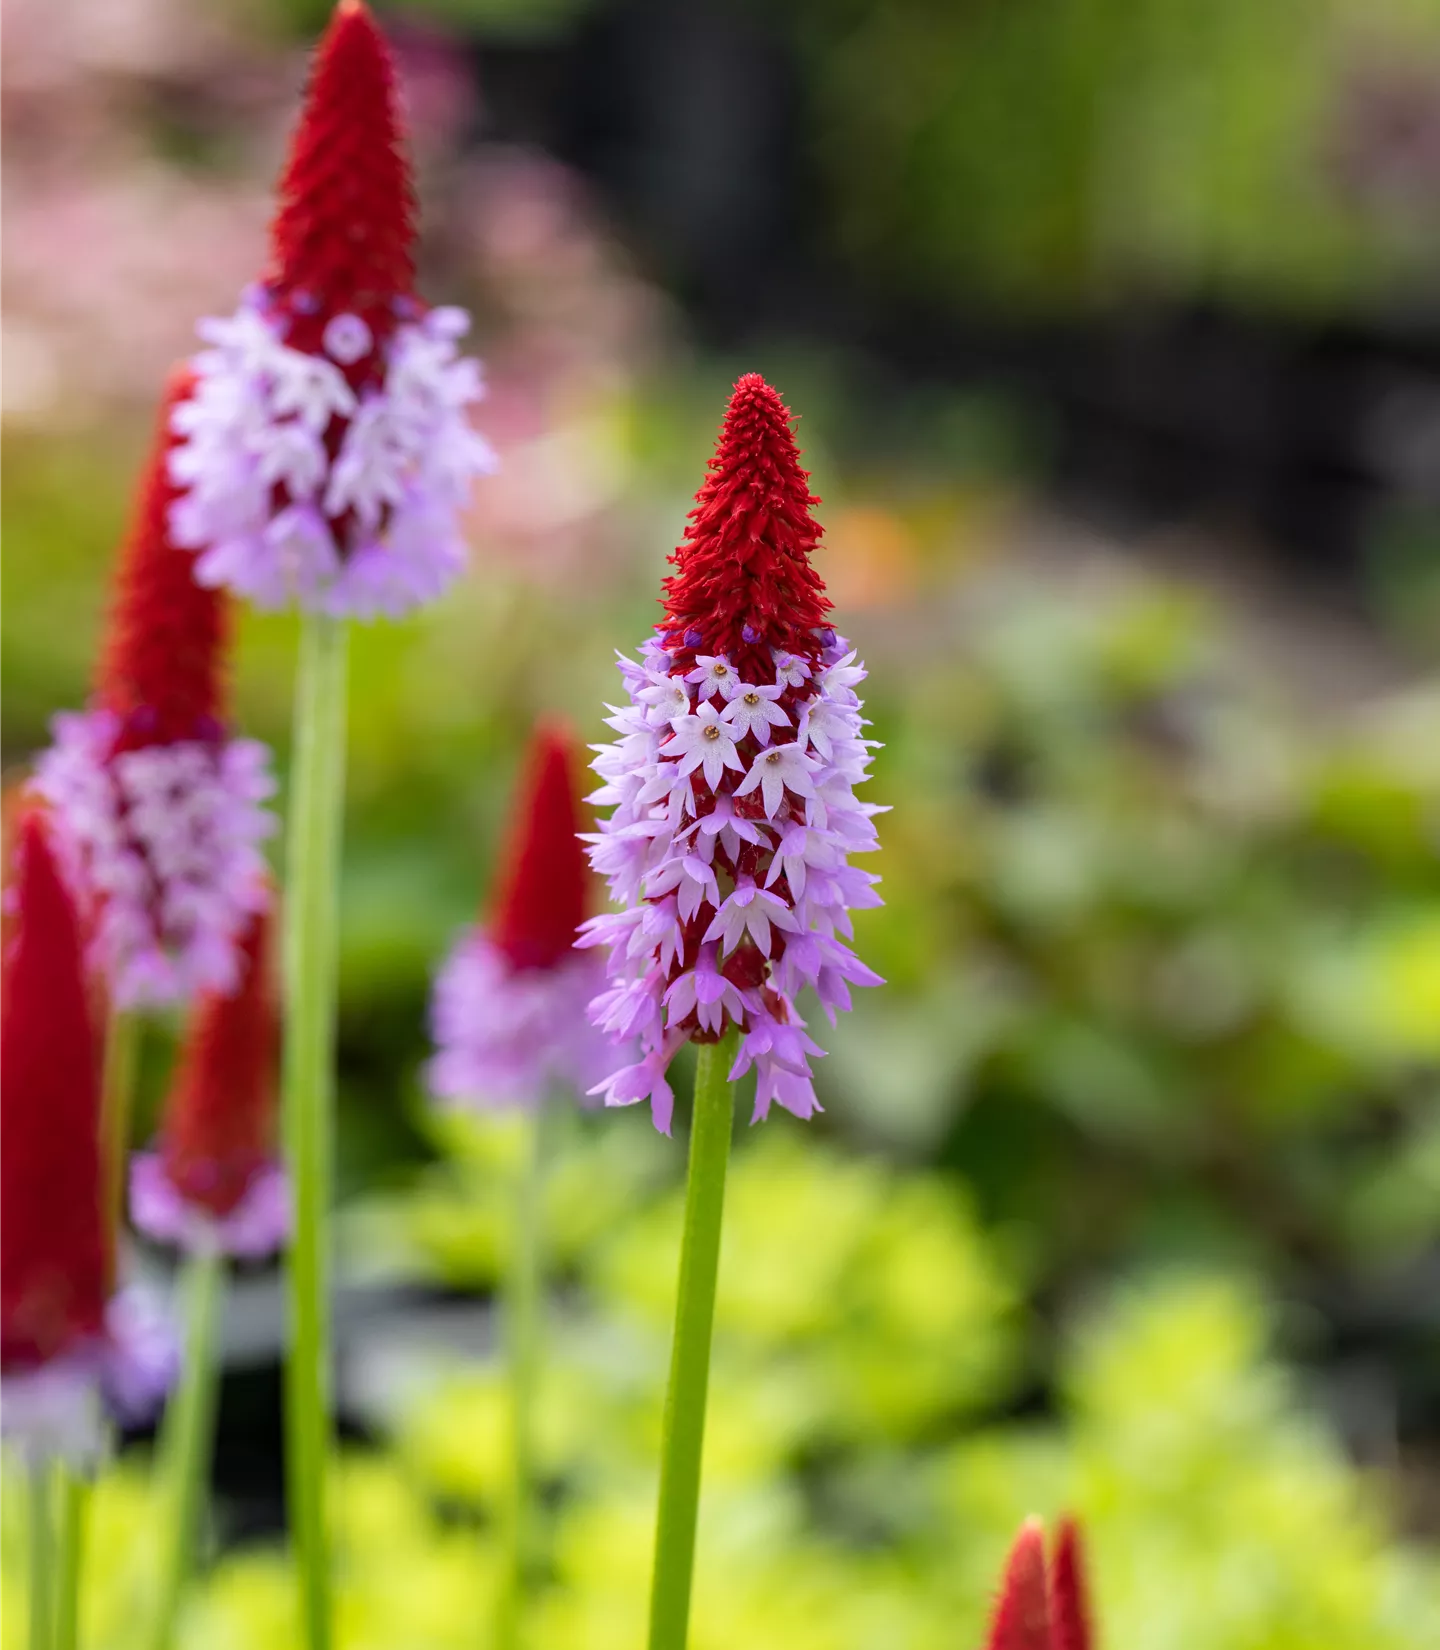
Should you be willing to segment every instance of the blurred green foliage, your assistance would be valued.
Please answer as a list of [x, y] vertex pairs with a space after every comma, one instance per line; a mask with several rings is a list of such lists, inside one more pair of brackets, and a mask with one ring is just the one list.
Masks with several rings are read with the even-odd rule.
[[885, 291], [952, 304], [957, 292], [981, 293], [1001, 308], [1075, 309], [1128, 294], [1185, 292], [1298, 309], [1359, 306], [1434, 279], [1433, 184], [1421, 131], [1435, 93], [1440, 15], [1428, 0], [1342, 0], [1319, 7], [1302, 0], [1210, 0], [1198, 7], [1165, 0], [1031, 0], [1025, 5], [914, 0], [792, 0], [810, 104], [809, 143], [827, 187], [824, 222], [849, 262]]
[[[930, 1650], [975, 1644], [1005, 1546], [1023, 1514], [1077, 1509], [1089, 1534], [1104, 1642], [1150, 1650], [1418, 1650], [1440, 1612], [1440, 1568], [1387, 1543], [1375, 1502], [1267, 1351], [1267, 1314], [1251, 1289], [1219, 1273], [1174, 1274], [1131, 1285], [1066, 1340], [1062, 1417], [955, 1433], [953, 1425], [900, 1439], [877, 1412], [838, 1455], [814, 1452], [808, 1390], [787, 1393], [782, 1372], [800, 1328], [816, 1350], [805, 1379], [849, 1381], [855, 1345], [850, 1291], [775, 1308], [746, 1262], [746, 1216], [725, 1259], [726, 1327], [712, 1392], [694, 1634], [697, 1650], [743, 1645], [749, 1650]], [[340, 1643], [348, 1650], [483, 1644], [500, 1559], [495, 1518], [504, 1483], [503, 1399], [494, 1369], [440, 1365], [398, 1418], [396, 1451], [352, 1456], [337, 1469]], [[622, 1650], [643, 1633], [663, 1343], [616, 1346], [613, 1328], [649, 1308], [623, 1283], [614, 1294], [602, 1265], [595, 1300], [611, 1328], [562, 1320], [540, 1417], [550, 1482], [550, 1572], [536, 1604], [535, 1642], [557, 1650]], [[103, 1477], [95, 1493], [85, 1641], [119, 1650], [138, 1642], [155, 1575], [154, 1511], [145, 1477], [132, 1463]], [[179, 1644], [214, 1650], [282, 1650], [297, 1642], [290, 1574], [278, 1551], [251, 1547], [223, 1556], [186, 1612]], [[811, 1159], [789, 1142], [745, 1164], [746, 1191], [792, 1192], [802, 1207], [815, 1187], [832, 1185], [842, 1211], [860, 1183], [886, 1201], [900, 1249], [924, 1252], [936, 1213], [934, 1186], [824, 1154]], [[989, 1283], [992, 1309], [1005, 1299], [1004, 1267], [952, 1201], [929, 1281], [946, 1292], [951, 1264]], [[5, 1645], [23, 1642], [19, 1497], [12, 1480], [5, 1502]], [[914, 1338], [885, 1312], [868, 1327], [870, 1359], [906, 1359]], [[648, 1211], [613, 1234], [620, 1251], [652, 1235]], [[909, 1262], [878, 1291], [894, 1305], [906, 1297]], [[976, 1341], [993, 1343], [1002, 1318], [972, 1315]], [[745, 1339], [770, 1355], [756, 1364], [734, 1354]], [[640, 1295], [663, 1268], [652, 1254]]]

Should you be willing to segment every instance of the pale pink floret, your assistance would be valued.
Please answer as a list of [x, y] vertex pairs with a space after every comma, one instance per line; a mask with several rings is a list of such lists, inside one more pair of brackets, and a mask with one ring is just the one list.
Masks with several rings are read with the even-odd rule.
[[752, 733], [762, 746], [768, 745], [774, 728], [790, 726], [790, 715], [776, 702], [784, 690], [779, 686], [746, 685], [726, 705], [721, 715], [738, 739]]

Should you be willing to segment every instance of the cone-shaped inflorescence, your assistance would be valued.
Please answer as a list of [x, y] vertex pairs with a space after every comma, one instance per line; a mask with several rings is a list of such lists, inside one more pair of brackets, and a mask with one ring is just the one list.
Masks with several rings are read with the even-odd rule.
[[477, 363], [457, 357], [456, 341], [469, 327], [463, 311], [425, 308], [414, 293], [414, 206], [392, 62], [384, 39], [361, 0], [342, 0], [318, 48], [301, 116], [280, 184], [269, 267], [230, 319], [204, 321], [199, 332], [210, 347], [196, 357], [197, 392], [175, 417], [183, 438], [171, 468], [184, 493], [172, 515], [177, 541], [200, 552], [197, 575], [266, 607], [299, 606], [340, 616], [398, 615], [444, 591], [464, 563], [457, 518], [474, 476], [493, 467], [493, 455], [468, 422], [468, 410], [483, 394]]
[[193, 554], [177, 550], [168, 539], [167, 515], [175, 495], [167, 473], [169, 451], [175, 442], [168, 428], [172, 410], [194, 391], [193, 375], [184, 367], [173, 371], [167, 384], [158, 429], [138, 487], [133, 518], [118, 557], [109, 621], [96, 679], [95, 702], [121, 721], [120, 744], [129, 749], [222, 737], [228, 690], [227, 672], [233, 620], [229, 597], [196, 585]]
[[808, 1060], [820, 1051], [807, 1034], [796, 1000], [812, 987], [829, 1017], [850, 1006], [849, 985], [880, 983], [849, 949], [852, 909], [878, 904], [874, 876], [848, 864], [848, 855], [875, 848], [874, 806], [855, 799], [872, 757], [855, 688], [866, 672], [826, 622], [828, 603], [808, 557], [820, 534], [784, 403], [757, 374], [736, 384], [718, 447], [666, 587], [666, 616], [636, 662], [619, 662], [629, 699], [607, 721], [620, 736], [593, 764], [606, 783], [590, 800], [615, 807], [592, 841], [592, 862], [623, 909], [587, 922], [582, 944], [608, 946], [611, 987], [591, 1005], [596, 1022], [616, 1039], [640, 1039], [642, 1059], [618, 1067], [600, 1088], [610, 1105], [650, 1098], [656, 1125], [668, 1134], [673, 1103], [665, 1068], [683, 1041], [714, 1042], [733, 1024], [744, 1033], [732, 1078], [757, 1068], [756, 1120], [777, 1102], [803, 1118], [817, 1109]]
[[0, 1268], [3, 1325], [0, 1330], [4, 1368], [46, 1362], [103, 1329], [107, 1262], [100, 1201], [98, 1041], [85, 979], [79, 914], [59, 871], [41, 810], [30, 808], [19, 822], [13, 885], [14, 927], [4, 958], [0, 1042], [4, 1079]]
[[81, 917], [59, 866], [46, 815], [32, 806], [20, 817], [7, 908], [10, 916], [0, 988], [0, 1124], [5, 1142], [0, 1167], [0, 1352], [4, 1431], [35, 1455], [91, 1456], [98, 1447], [99, 1396], [123, 1417], [135, 1418], [154, 1406], [174, 1375], [173, 1345], [163, 1333], [157, 1336], [132, 1297], [108, 1297], [109, 1248], [104, 1225], [99, 1126], [100, 1090], [99, 1043], [83, 956]]
[[[316, 53], [302, 116], [278, 188], [278, 208], [272, 228], [271, 265], [267, 285], [274, 308], [288, 320], [287, 342], [311, 354], [324, 350], [324, 330], [334, 316], [349, 314], [364, 320], [376, 345], [383, 345], [397, 326], [396, 299], [410, 298], [414, 287], [415, 202], [403, 144], [393, 65], [382, 36], [364, 5], [341, 3]], [[373, 377], [378, 362], [372, 354], [346, 366], [364, 365]]]
[[1075, 1518], [1065, 1518], [1060, 1526], [1050, 1568], [1050, 1609], [1053, 1650], [1095, 1650], [1086, 1576], [1083, 1541]]
[[130, 530], [121, 550], [109, 626], [91, 710], [56, 717], [53, 745], [38, 762], [34, 788], [50, 803], [60, 843], [96, 904], [93, 946], [117, 1007], [169, 1004], [204, 988], [229, 989], [237, 977], [237, 945], [246, 920], [267, 900], [264, 864], [258, 845], [275, 826], [263, 802], [274, 789], [264, 745], [228, 737], [227, 724], [228, 596], [194, 582], [195, 557], [172, 544], [166, 521], [175, 492], [167, 473], [170, 413], [191, 391], [188, 374], [172, 375], [153, 448], [141, 477]]
[[810, 511], [820, 501], [809, 492], [785, 405], [759, 374], [748, 374], [736, 382], [720, 439], [682, 541], [671, 560], [679, 571], [665, 580], [663, 637], [675, 668], [693, 669], [698, 655], [723, 655], [739, 678], [769, 681], [775, 649], [795, 656], [812, 666], [818, 661], [830, 603], [809, 558], [823, 532]]
[[270, 1253], [283, 1242], [290, 1223], [285, 1175], [277, 1160], [275, 1133], [277, 1086], [278, 1022], [271, 962], [272, 918], [262, 911], [252, 918], [241, 947], [241, 978], [233, 994], [207, 993], [197, 1003], [164, 1111], [158, 1150], [137, 1155], [131, 1170], [131, 1213], [137, 1227], [154, 1239], [192, 1249], [213, 1248], [233, 1255], [254, 1256]]
[[1022, 1527], [1009, 1554], [985, 1650], [1052, 1650], [1043, 1529], [1037, 1519], [1029, 1519]]
[[576, 786], [577, 749], [566, 728], [544, 723], [534, 734], [515, 804], [490, 919], [464, 931], [436, 980], [431, 1023], [437, 1051], [428, 1069], [429, 1090], [442, 1102], [483, 1107], [537, 1107], [551, 1085], [586, 1089], [609, 1069], [612, 1052], [606, 1039], [586, 1021], [586, 1006], [604, 981], [596, 960], [574, 949], [577, 932], [587, 910], [590, 876], [580, 838]]

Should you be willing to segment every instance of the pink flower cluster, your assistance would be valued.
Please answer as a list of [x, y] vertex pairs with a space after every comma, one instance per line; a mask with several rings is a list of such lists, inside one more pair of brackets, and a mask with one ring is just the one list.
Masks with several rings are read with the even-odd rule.
[[377, 348], [369, 326], [358, 314], [336, 314], [323, 329], [323, 355], [292, 348], [285, 342], [286, 316], [256, 287], [232, 318], [202, 322], [200, 334], [210, 347], [195, 356], [196, 393], [175, 409], [172, 425], [181, 438], [170, 456], [171, 479], [182, 492], [171, 510], [174, 543], [200, 552], [195, 573], [201, 584], [226, 587], [264, 609], [291, 603], [343, 617], [400, 616], [444, 592], [464, 567], [465, 549], [458, 522], [473, 477], [494, 469], [494, 454], [469, 424], [468, 409], [484, 395], [478, 362], [457, 356], [456, 341], [469, 326], [463, 310], [442, 307], [426, 313], [409, 297], [395, 300], [407, 316], [382, 346], [383, 378], [357, 397], [345, 372]]
[[553, 1089], [588, 1088], [604, 1075], [611, 1052], [608, 1042], [586, 1021], [586, 1006], [604, 980], [593, 959], [571, 955], [554, 967], [517, 970], [478, 926], [464, 933], [436, 977], [431, 1009], [431, 1028], [436, 1050], [426, 1071], [427, 1089], [438, 1101], [457, 1106], [536, 1109]]
[[266, 864], [258, 845], [275, 829], [274, 815], [262, 804], [275, 790], [267, 748], [258, 741], [218, 737], [123, 749], [123, 719], [106, 709], [56, 716], [54, 745], [38, 760], [33, 787], [54, 808], [59, 846], [71, 861], [72, 882], [92, 896], [97, 908], [92, 944], [119, 1007], [165, 1006], [203, 989], [231, 990], [238, 978], [234, 938], [250, 914], [265, 907], [269, 899]]
[[850, 1006], [849, 986], [882, 983], [850, 950], [851, 910], [878, 905], [874, 875], [849, 864], [849, 856], [877, 847], [873, 816], [884, 809], [855, 798], [877, 742], [866, 738], [856, 686], [866, 674], [845, 642], [827, 630], [819, 636], [817, 665], [772, 647], [772, 679], [744, 681], [724, 656], [697, 655], [692, 669], [677, 664], [660, 637], [646, 643], [639, 664], [622, 657], [619, 666], [630, 698], [607, 721], [620, 736], [592, 764], [605, 783], [589, 800], [615, 809], [591, 838], [591, 859], [623, 909], [592, 918], [582, 929], [581, 946], [608, 946], [610, 987], [591, 1004], [591, 1017], [615, 1039], [638, 1038], [643, 1057], [596, 1086], [611, 1106], [649, 1099], [657, 1128], [670, 1131], [674, 1098], [664, 1072], [686, 1039], [715, 1041], [733, 1023], [743, 1034], [731, 1079], [756, 1068], [755, 1121], [777, 1103], [804, 1119], [818, 1109], [808, 1061], [823, 1052], [808, 1035], [795, 1000], [812, 987], [829, 1019]]

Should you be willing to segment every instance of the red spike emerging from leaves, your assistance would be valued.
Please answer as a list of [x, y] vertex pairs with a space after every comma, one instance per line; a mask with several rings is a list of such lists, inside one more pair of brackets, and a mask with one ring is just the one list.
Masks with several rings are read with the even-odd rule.
[[1094, 1643], [1088, 1597], [1083, 1542], [1077, 1522], [1068, 1516], [1061, 1523], [1052, 1560], [1050, 1601], [1054, 1650], [1093, 1650]]
[[362, 0], [341, 0], [316, 51], [302, 111], [278, 189], [280, 204], [272, 229], [271, 295], [294, 319], [286, 343], [313, 353], [319, 349], [326, 322], [338, 314], [356, 314], [367, 322], [377, 343], [385, 341], [396, 321], [396, 304], [412, 297], [414, 279], [415, 201], [404, 146], [395, 72], [387, 44]]
[[1039, 1519], [1029, 1519], [1022, 1526], [1010, 1551], [987, 1642], [987, 1650], [1053, 1650], [1047, 1596], [1045, 1556], [1043, 1531]]
[[736, 382], [706, 481], [697, 496], [683, 542], [670, 559], [679, 570], [665, 581], [663, 632], [678, 669], [690, 669], [696, 654], [725, 655], [746, 681], [768, 682], [774, 674], [770, 648], [780, 648], [814, 664], [820, 650], [815, 633], [823, 628], [830, 604], [809, 559], [823, 531], [809, 512], [820, 501], [808, 491], [808, 473], [801, 468], [788, 407], [759, 374], [747, 374]]
[[84, 974], [80, 925], [75, 906], [58, 870], [43, 813], [31, 807], [19, 822], [14, 865], [13, 920], [0, 983], [0, 1064], [3, 1068], [3, 1151], [0, 1155], [0, 1364], [7, 1369], [46, 1362], [83, 1337], [101, 1332], [104, 1322], [106, 1249], [101, 1209], [98, 1048]]
[[170, 429], [171, 412], [193, 391], [194, 376], [184, 368], [171, 372], [152, 447], [141, 477], [130, 527], [120, 553], [110, 622], [97, 682], [100, 705], [123, 718], [122, 748], [221, 737], [226, 711], [226, 659], [231, 627], [230, 598], [225, 592], [200, 586], [195, 579], [195, 553], [175, 547], [169, 534], [169, 510], [177, 495], [167, 471], [167, 458], [177, 439]]
[[567, 729], [558, 723], [539, 725], [533, 738], [512, 814], [509, 838], [496, 888], [490, 938], [515, 969], [550, 968], [571, 956], [578, 928], [586, 915], [589, 872], [584, 849], [576, 833], [581, 829], [575, 783], [575, 744]]
[[222, 1218], [235, 1208], [258, 1173], [273, 1161], [278, 1033], [270, 965], [271, 915], [265, 911], [251, 919], [240, 949], [241, 980], [234, 996], [208, 992], [198, 1001], [179, 1067], [166, 1104], [162, 1131], [165, 1174], [187, 1200]]

